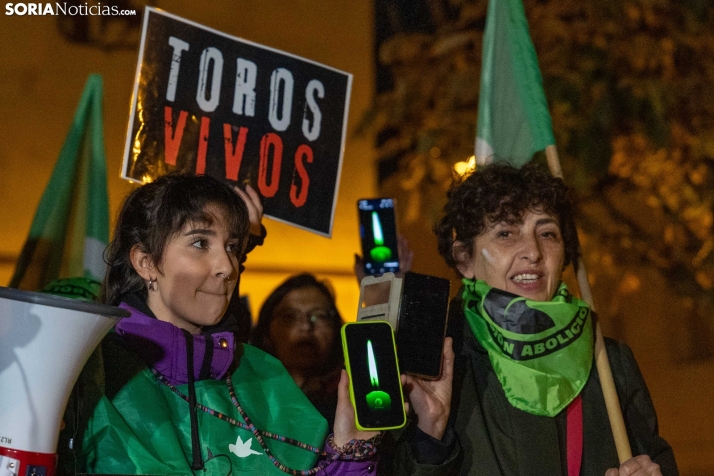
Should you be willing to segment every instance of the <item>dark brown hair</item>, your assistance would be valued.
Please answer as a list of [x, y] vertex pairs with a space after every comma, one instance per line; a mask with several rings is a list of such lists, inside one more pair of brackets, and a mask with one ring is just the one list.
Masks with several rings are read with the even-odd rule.
[[[130, 259], [131, 250], [136, 244], [156, 262], [160, 264], [167, 241], [187, 223], [193, 222], [211, 224], [214, 219], [206, 208], [213, 206], [222, 212], [229, 230], [244, 244], [248, 235], [249, 217], [245, 203], [229, 186], [209, 176], [173, 173], [161, 177], [132, 191], [125, 199], [117, 220], [114, 236], [105, 253], [105, 260], [108, 266], [101, 292], [101, 301], [108, 304], [117, 305], [124, 294], [132, 292], [146, 299], [146, 284], [133, 268]], [[239, 261], [243, 252], [241, 248]]]
[[296, 289], [315, 288], [323, 294], [329, 303], [330, 307], [330, 314], [333, 320], [333, 344], [323, 368], [327, 371], [342, 367], [344, 361], [342, 348], [340, 331], [343, 321], [336, 307], [334, 294], [327, 283], [319, 280], [314, 275], [307, 273], [302, 273], [288, 278], [273, 291], [264, 302], [259, 313], [258, 321], [252, 335], [251, 344], [269, 353], [274, 353], [268, 344], [271, 323], [275, 317], [275, 310], [288, 293]]
[[456, 268], [456, 263], [452, 254], [453, 241], [460, 241], [466, 245], [466, 250], [471, 254], [473, 239], [484, 231], [488, 224], [501, 222], [514, 223], [522, 218], [523, 214], [529, 210], [538, 210], [553, 215], [558, 219], [564, 243], [565, 253], [565, 266], [572, 262], [577, 263], [580, 249], [570, 195], [571, 191], [560, 178], [553, 177], [546, 168], [531, 162], [518, 169], [504, 162], [500, 162], [481, 167], [461, 180], [454, 183], [447, 194], [448, 201], [444, 208], [444, 215], [434, 229], [437, 236], [439, 252], [450, 267]]

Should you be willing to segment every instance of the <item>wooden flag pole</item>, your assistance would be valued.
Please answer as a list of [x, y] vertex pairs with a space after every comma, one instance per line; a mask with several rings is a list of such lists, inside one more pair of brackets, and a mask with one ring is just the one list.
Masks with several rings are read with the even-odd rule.
[[[620, 464], [632, 458], [632, 453], [620, 405], [599, 322], [595, 322], [596, 339], [595, 346], [595, 359], [608, 415]], [[594, 301], [582, 258], [579, 257], [576, 275], [581, 297], [590, 307], [592, 311], [595, 311]], [[545, 150], [548, 165], [552, 174], [562, 179], [563, 174], [555, 145], [548, 145]]]

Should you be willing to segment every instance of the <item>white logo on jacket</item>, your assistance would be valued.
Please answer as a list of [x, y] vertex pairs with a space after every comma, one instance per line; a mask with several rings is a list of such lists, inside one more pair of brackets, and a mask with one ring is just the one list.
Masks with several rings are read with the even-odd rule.
[[244, 443], [241, 439], [240, 436], [238, 436], [235, 444], [229, 444], [229, 451], [233, 453], [240, 458], [244, 458], [254, 454], [258, 455], [263, 454], [258, 452], [251, 449], [253, 439], [249, 437]]

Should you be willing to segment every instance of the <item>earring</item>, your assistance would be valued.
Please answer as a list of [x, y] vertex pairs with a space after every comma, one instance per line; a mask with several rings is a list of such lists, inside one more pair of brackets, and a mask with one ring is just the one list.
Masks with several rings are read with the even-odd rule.
[[150, 291], [154, 291], [154, 284], [157, 281], [152, 278], [150, 278], [148, 282], [148, 288]]
[[220, 273], [220, 276], [222, 276], [222, 279], [225, 281], [229, 280], [229, 276], [228, 276], [224, 273]]

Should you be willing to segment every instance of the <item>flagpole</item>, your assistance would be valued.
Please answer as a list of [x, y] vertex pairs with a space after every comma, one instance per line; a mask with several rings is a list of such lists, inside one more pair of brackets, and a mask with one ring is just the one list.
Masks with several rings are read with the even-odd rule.
[[[607, 411], [620, 464], [632, 458], [632, 454], [622, 413], [601, 329], [600, 324], [597, 320], [595, 326], [596, 339], [595, 348], [596, 365], [600, 380]], [[595, 311], [594, 300], [582, 257], [579, 257], [576, 275], [581, 297], [590, 307], [593, 312]], [[545, 148], [546, 159], [552, 175], [562, 179], [563, 175], [556, 147], [552, 144]]]

